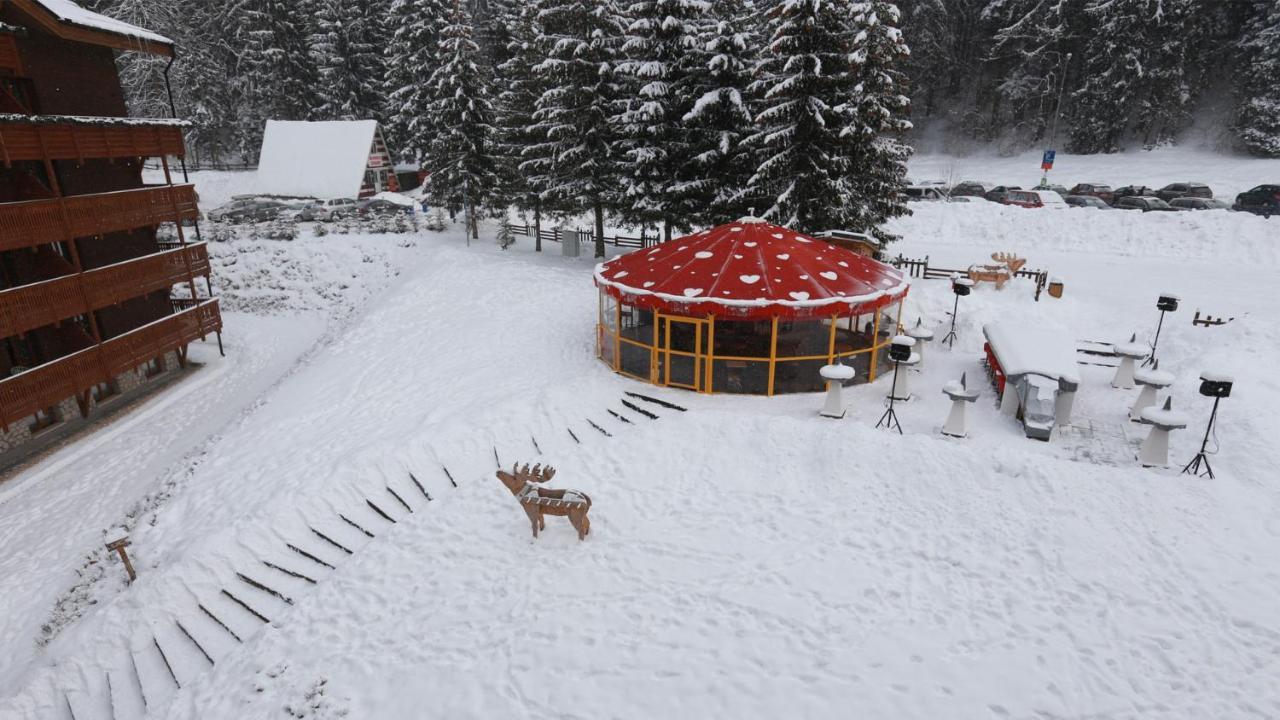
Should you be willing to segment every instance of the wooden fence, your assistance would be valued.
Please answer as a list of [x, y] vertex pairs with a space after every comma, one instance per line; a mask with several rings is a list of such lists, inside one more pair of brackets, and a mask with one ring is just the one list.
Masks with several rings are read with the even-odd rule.
[[[660, 237], [615, 235], [604, 235], [604, 244], [622, 248], [640, 249], [654, 246], [660, 243]], [[538, 230], [539, 238], [544, 242], [561, 242], [562, 233], [574, 231], [558, 227]], [[534, 226], [522, 224], [510, 224], [513, 234], [532, 237], [535, 230]], [[594, 234], [588, 231], [580, 231], [585, 233], [592, 239], [588, 242], [594, 243], [595, 239]]]
[[[906, 271], [907, 275], [912, 278], [925, 279], [948, 279], [955, 275], [966, 277], [969, 269], [956, 269], [939, 267], [930, 265], [929, 256], [920, 259], [907, 258], [900, 254], [897, 257], [887, 260], [888, 264]], [[1048, 282], [1049, 271], [1020, 269], [1014, 273], [1014, 277], [1022, 277], [1032, 279], [1035, 283], [1035, 298], [1037, 302]]]

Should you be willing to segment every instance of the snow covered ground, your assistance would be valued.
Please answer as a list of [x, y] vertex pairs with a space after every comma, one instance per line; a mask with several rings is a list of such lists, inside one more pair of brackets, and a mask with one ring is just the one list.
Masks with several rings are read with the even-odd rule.
[[[873, 430], [889, 380], [851, 389], [845, 420], [819, 419], [820, 395], [752, 399], [665, 391], [614, 375], [594, 359], [592, 261], [531, 253], [527, 239], [505, 254], [487, 239], [468, 248], [459, 235], [300, 237], [296, 242], [243, 241], [215, 249], [219, 285], [248, 313], [228, 313], [228, 359], [199, 348], [205, 367], [179, 387], [0, 486], [0, 646], [0, 718], [75, 718], [479, 717], [1267, 718], [1280, 716], [1280, 493], [1270, 480], [1280, 461], [1280, 383], [1268, 365], [1280, 348], [1273, 221], [1225, 213], [1137, 214], [930, 204], [895, 223], [902, 254], [957, 268], [1009, 249], [1066, 280], [1065, 298], [1034, 301], [1029, 281], [982, 288], [961, 302], [955, 350], [931, 348], [913, 400], [898, 407], [906, 435]], [[1185, 299], [1160, 336], [1162, 368], [1175, 372], [1174, 401], [1195, 423], [1172, 437], [1172, 459], [1184, 462], [1196, 451], [1211, 402], [1195, 393], [1201, 369], [1234, 373], [1237, 393], [1222, 405], [1212, 481], [1138, 467], [1133, 455], [1146, 430], [1124, 419], [1134, 393], [1109, 388], [1110, 369], [1085, 364], [1074, 424], [1048, 444], [1025, 440], [1018, 426], [998, 414], [981, 363], [981, 323], [1002, 319], [1059, 327], [1076, 339], [1116, 341], [1154, 331], [1156, 295], [1167, 290]], [[523, 513], [494, 476], [495, 457], [506, 466], [518, 459], [554, 463], [558, 484], [592, 496], [592, 536], [582, 544], [558, 517], [534, 543]], [[985, 393], [971, 412], [972, 437], [961, 442], [938, 435], [948, 405], [939, 388], [964, 372]], [[917, 281], [904, 314], [945, 332], [953, 299], [945, 281]], [[129, 524], [139, 581], [126, 588], [119, 563], [100, 552], [103, 529]], [[680, 403], [687, 413], [650, 405], [654, 420], [621, 405], [627, 390]], [[45, 646], [36, 644], [60, 597], [77, 611]], [[1190, 326], [1195, 308], [1236, 320], [1217, 329]], [[90, 553], [102, 571], [76, 574]]]
[[[1261, 184], [1280, 183], [1280, 159], [1264, 159], [1228, 156], [1191, 147], [1162, 147], [1149, 151], [1139, 150], [1107, 155], [1072, 155], [1058, 152], [1054, 168], [1048, 173], [1049, 181], [1069, 188], [1078, 183], [1103, 183], [1118, 187], [1132, 184], [1160, 188], [1174, 182], [1203, 182], [1211, 187], [1217, 197], [1229, 202], [1239, 193]], [[909, 162], [909, 174], [914, 182], [942, 181], [951, 186], [966, 179], [1033, 188], [1044, 174], [1040, 169], [1042, 152], [1030, 151], [1008, 157], [978, 153], [966, 156], [924, 153], [915, 155]]]

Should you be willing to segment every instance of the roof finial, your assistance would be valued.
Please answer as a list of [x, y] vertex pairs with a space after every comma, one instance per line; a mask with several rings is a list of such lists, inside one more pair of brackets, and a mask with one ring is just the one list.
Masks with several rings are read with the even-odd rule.
[[755, 216], [755, 207], [750, 207], [746, 216], [740, 218], [738, 222], [745, 223], [763, 223], [765, 219]]

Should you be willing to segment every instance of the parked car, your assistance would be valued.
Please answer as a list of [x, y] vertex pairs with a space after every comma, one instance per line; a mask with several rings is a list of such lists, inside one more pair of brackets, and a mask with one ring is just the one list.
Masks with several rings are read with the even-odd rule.
[[1070, 207], [1082, 207], [1108, 210], [1113, 208], [1100, 197], [1089, 195], [1068, 195], [1063, 199]]
[[1109, 185], [1097, 183], [1080, 183], [1073, 187], [1069, 192], [1070, 195], [1077, 196], [1090, 196], [1098, 198], [1109, 205], [1113, 203], [1115, 199], [1115, 192]]
[[327, 222], [353, 216], [357, 213], [357, 202], [349, 198], [338, 198], [313, 203], [304, 208], [297, 216], [297, 220], [308, 221], [320, 221]]
[[1045, 208], [1062, 209], [1068, 207], [1060, 194], [1051, 190], [1011, 190], [1006, 197], [1005, 204], [1028, 208]]
[[1124, 186], [1115, 190], [1112, 202], [1112, 206], [1117, 206], [1120, 199], [1127, 197], [1155, 197], [1155, 192], [1151, 188], [1144, 186]]
[[963, 181], [952, 188], [949, 194], [951, 198], [972, 196], [973, 197], [983, 197], [991, 188], [990, 184], [976, 181]]
[[217, 222], [238, 223], [270, 221], [277, 218], [290, 207], [282, 202], [266, 200], [256, 200], [252, 201], [242, 201], [225, 206], [210, 213], [210, 220]]
[[387, 216], [412, 212], [412, 205], [394, 202], [390, 200], [375, 197], [360, 202], [358, 206], [358, 213], [363, 216]]
[[985, 199], [993, 202], [1004, 203], [1009, 192], [1015, 190], [1021, 190], [1020, 186], [997, 186], [984, 194]]
[[902, 193], [906, 201], [910, 202], [927, 201], [944, 201], [946, 197], [944, 190], [934, 187], [911, 186], [903, 189]]
[[1169, 201], [1170, 206], [1178, 210], [1195, 210], [1228, 209], [1231, 207], [1227, 203], [1213, 198], [1191, 197], [1179, 197]]
[[1280, 215], [1280, 184], [1267, 184], [1258, 186], [1246, 192], [1237, 195], [1233, 209], [1260, 215], [1267, 219], [1274, 215]]
[[229, 213], [242, 209], [251, 205], [255, 202], [253, 199], [243, 198], [235, 199], [215, 209], [208, 211], [207, 216], [210, 221], [217, 222], [222, 222]]
[[1166, 201], [1170, 201], [1176, 198], [1185, 197], [1208, 198], [1212, 198], [1213, 194], [1209, 186], [1201, 183], [1172, 183], [1156, 191], [1156, 196]]
[[960, 196], [952, 195], [947, 198], [947, 202], [958, 203], [988, 203], [989, 201], [984, 197], [980, 195], [962, 195]]
[[1153, 196], [1142, 196], [1135, 195], [1120, 198], [1114, 206], [1119, 209], [1135, 210], [1140, 210], [1144, 212], [1157, 211], [1175, 211], [1176, 209], [1172, 207], [1165, 201]]
[[1060, 197], [1064, 198], [1070, 193], [1063, 185], [1041, 184], [1033, 188], [1035, 190], [1044, 190], [1056, 192]]

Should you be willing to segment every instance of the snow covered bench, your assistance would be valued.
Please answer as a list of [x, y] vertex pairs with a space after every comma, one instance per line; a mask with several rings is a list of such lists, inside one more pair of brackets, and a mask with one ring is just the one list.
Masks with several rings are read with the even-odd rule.
[[1068, 339], [1070, 335], [1057, 329], [1011, 322], [985, 324], [987, 362], [997, 391], [1001, 398], [1001, 411], [1021, 420], [1027, 437], [1047, 441], [1056, 425], [1069, 423], [1075, 394], [1080, 384], [1076, 362], [1076, 348]]

